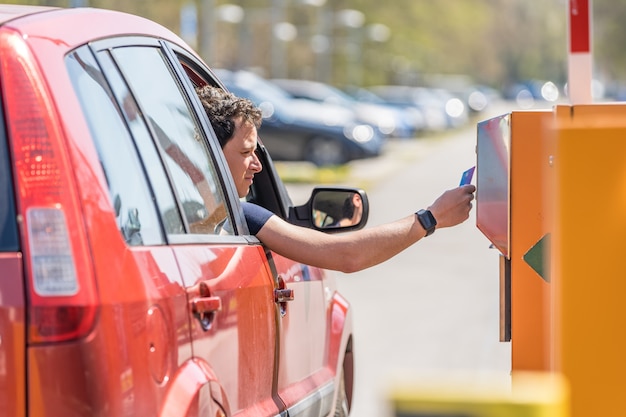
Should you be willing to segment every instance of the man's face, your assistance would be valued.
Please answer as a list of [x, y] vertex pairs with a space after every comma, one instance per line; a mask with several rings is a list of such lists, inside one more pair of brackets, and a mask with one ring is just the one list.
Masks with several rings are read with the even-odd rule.
[[257, 145], [257, 129], [251, 122], [245, 122], [240, 118], [235, 121], [235, 128], [233, 138], [224, 146], [223, 151], [237, 189], [238, 194], [240, 198], [245, 197], [248, 193], [249, 188], [252, 184], [254, 175], [262, 170], [261, 164], [255, 153]]

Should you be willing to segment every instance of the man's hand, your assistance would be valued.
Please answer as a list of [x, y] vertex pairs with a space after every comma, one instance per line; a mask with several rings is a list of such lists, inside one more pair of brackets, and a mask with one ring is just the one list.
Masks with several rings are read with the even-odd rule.
[[472, 202], [474, 199], [474, 193], [476, 189], [475, 185], [468, 184], [444, 192], [441, 196], [437, 198], [433, 204], [428, 208], [436, 219], [437, 223], [437, 228], [450, 227], [461, 223], [469, 218], [469, 213], [472, 207]]

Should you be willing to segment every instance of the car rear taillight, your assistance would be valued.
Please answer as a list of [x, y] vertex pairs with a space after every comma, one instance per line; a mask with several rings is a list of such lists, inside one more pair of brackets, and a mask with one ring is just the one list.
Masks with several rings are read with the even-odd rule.
[[65, 341], [82, 337], [92, 328], [97, 312], [98, 298], [95, 280], [72, 171], [57, 113], [49, 92], [38, 66], [24, 38], [17, 32], [4, 29], [0, 33], [0, 79], [5, 106], [8, 135], [12, 150], [20, 222], [28, 290], [29, 307], [28, 311], [29, 343], [40, 343]]

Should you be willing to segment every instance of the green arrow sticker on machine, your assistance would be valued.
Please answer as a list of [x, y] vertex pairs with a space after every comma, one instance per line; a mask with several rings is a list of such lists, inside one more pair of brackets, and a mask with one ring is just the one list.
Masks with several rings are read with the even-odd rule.
[[549, 254], [550, 246], [550, 234], [548, 233], [541, 238], [538, 242], [529, 249], [523, 257], [525, 261], [534, 271], [538, 273], [540, 277], [549, 283], [550, 281], [550, 258]]

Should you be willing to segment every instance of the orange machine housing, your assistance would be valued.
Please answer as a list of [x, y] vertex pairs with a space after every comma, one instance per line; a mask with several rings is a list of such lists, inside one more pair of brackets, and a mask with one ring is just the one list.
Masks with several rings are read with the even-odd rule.
[[626, 244], [626, 103], [557, 106], [555, 121], [555, 158], [554, 162], [555, 190], [553, 254], [552, 258], [554, 322], [553, 344], [554, 350], [554, 370], [568, 378], [571, 389], [571, 417], [588, 417], [606, 415], [626, 415], [626, 402], [622, 399], [626, 388], [624, 352], [626, 352], [626, 336], [622, 330], [626, 315], [622, 307], [626, 290], [626, 276], [622, 262]]
[[501, 279], [507, 291], [503, 291], [504, 339], [512, 342], [512, 371], [546, 371], [564, 376], [569, 386], [571, 417], [589, 417], [603, 415], [626, 415], [626, 403], [622, 399], [626, 386], [625, 335], [621, 332], [626, 314], [621, 309], [626, 288], [622, 262], [626, 237], [626, 102], [605, 104], [557, 105], [550, 111], [525, 111], [515, 112], [479, 123], [477, 150], [477, 226], [501, 253]]
[[542, 145], [546, 139], [553, 116], [552, 111], [517, 111], [478, 123], [477, 164], [477, 226], [501, 253], [501, 341], [512, 341], [512, 371], [547, 371], [550, 367], [549, 337], [550, 333], [550, 277], [543, 248], [549, 243], [550, 225], [546, 220], [544, 186], [544, 178], [549, 161], [548, 149]]

